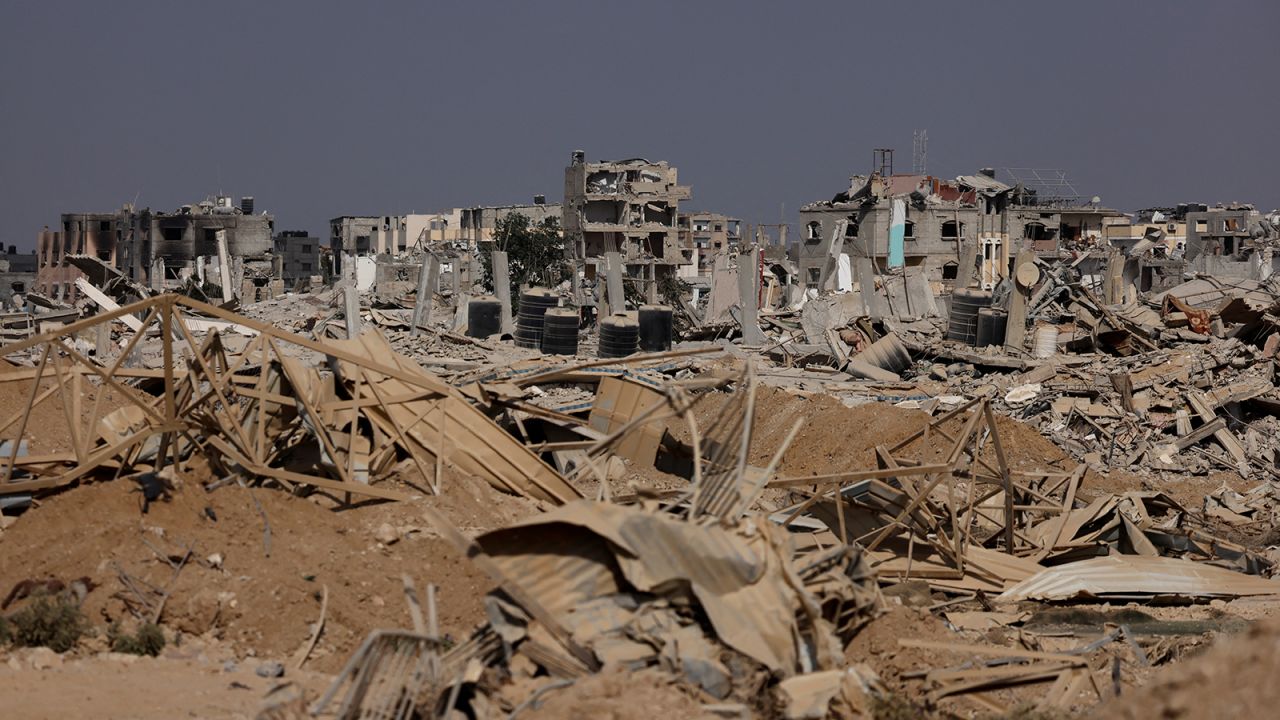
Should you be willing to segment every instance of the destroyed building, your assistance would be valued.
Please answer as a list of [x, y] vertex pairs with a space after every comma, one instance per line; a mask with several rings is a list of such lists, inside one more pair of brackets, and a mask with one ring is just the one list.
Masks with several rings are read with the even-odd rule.
[[529, 218], [531, 224], [537, 225], [552, 217], [559, 222], [562, 212], [562, 206], [558, 203], [547, 203], [545, 195], [536, 195], [532, 204], [524, 204], [493, 206], [479, 206], [459, 209], [459, 224], [458, 239], [467, 242], [471, 250], [483, 243], [491, 242], [494, 238], [493, 233], [499, 220], [511, 214], [519, 214]]
[[[1077, 198], [1040, 193], [1020, 183], [1012, 186], [997, 180], [995, 170], [987, 168], [977, 174], [946, 180], [929, 175], [903, 174], [852, 176], [849, 189], [826, 201], [811, 203], [800, 209], [801, 238], [796, 251], [802, 282], [812, 290], [838, 282], [839, 274], [830, 272], [829, 259], [856, 266], [861, 258], [873, 264], [878, 272], [897, 267], [915, 268], [942, 291], [972, 285], [990, 289], [1007, 276], [1011, 258], [1024, 244], [1046, 257], [1056, 256], [1062, 249], [1088, 249], [1102, 243], [1104, 219], [1121, 216], [1120, 212], [1092, 204], [1080, 204]], [[975, 265], [962, 271], [966, 246], [970, 246]], [[901, 226], [900, 242], [891, 227]]]
[[1274, 254], [1275, 245], [1280, 239], [1273, 219], [1262, 216], [1252, 205], [1232, 204], [1210, 208], [1202, 206], [1186, 214], [1186, 251], [1187, 270], [1224, 277], [1264, 280], [1274, 272], [1278, 258]]
[[61, 215], [61, 231], [42, 230], [37, 239], [38, 268], [36, 291], [52, 298], [71, 301], [80, 296], [74, 282], [83, 274], [62, 262], [67, 256], [88, 255], [117, 269], [128, 279], [160, 288], [168, 282], [199, 274], [198, 259], [218, 257], [217, 237], [220, 230], [225, 233], [228, 254], [239, 261], [266, 263], [272, 247], [273, 217], [267, 213], [255, 214], [253, 197], [243, 197], [239, 206], [234, 205], [230, 197], [219, 196], [167, 213], [126, 205], [117, 211], [106, 213], [70, 213]]
[[308, 280], [313, 276], [323, 275], [320, 264], [320, 252], [321, 242], [320, 238], [312, 236], [306, 231], [289, 230], [278, 233], [274, 238], [274, 253], [280, 266], [279, 275], [287, 287], [299, 282]]
[[35, 252], [19, 253], [16, 246], [10, 245], [5, 253], [0, 254], [0, 306], [13, 307], [20, 306], [23, 295], [30, 289], [34, 287], [38, 263]]
[[679, 215], [677, 222], [679, 229], [680, 247], [691, 249], [694, 262], [684, 269], [697, 276], [705, 276], [710, 274], [714, 256], [721, 252], [737, 249], [741, 240], [741, 220], [718, 213], [708, 212], [693, 212]]
[[694, 263], [692, 247], [682, 247], [678, 222], [678, 204], [691, 198], [690, 187], [678, 185], [677, 170], [664, 161], [654, 162], [638, 158], [614, 162], [586, 162], [584, 151], [575, 151], [565, 172], [565, 187], [562, 225], [574, 259], [582, 263], [588, 281], [604, 274], [605, 253], [619, 252], [627, 281], [640, 288], [648, 301], [656, 301], [659, 281], [676, 274], [677, 267]]

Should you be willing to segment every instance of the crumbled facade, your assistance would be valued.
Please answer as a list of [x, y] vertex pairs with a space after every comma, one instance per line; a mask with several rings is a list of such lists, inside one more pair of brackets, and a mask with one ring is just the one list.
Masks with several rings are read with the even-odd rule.
[[519, 214], [529, 218], [531, 224], [540, 224], [548, 219], [553, 218], [560, 222], [562, 214], [562, 206], [558, 203], [547, 203], [544, 196], [535, 196], [533, 204], [525, 204], [494, 206], [481, 206], [459, 209], [458, 232], [455, 239], [463, 241], [473, 250], [483, 243], [491, 242], [498, 220], [512, 214]]
[[973, 276], [981, 287], [992, 288], [1008, 275], [1011, 258], [1024, 246], [1046, 256], [1056, 256], [1064, 250], [1082, 251], [1103, 245], [1104, 218], [1121, 216], [1118, 211], [1090, 205], [1064, 205], [1054, 202], [1041, 202], [1034, 194], [996, 180], [993, 170], [985, 169], [977, 174], [946, 180], [929, 175], [853, 176], [848, 190], [827, 201], [811, 203], [800, 209], [801, 237], [795, 248], [800, 278], [807, 288], [818, 289], [827, 260], [840, 254], [871, 260], [877, 272], [889, 271], [891, 222], [895, 203], [901, 205], [903, 216], [903, 267], [923, 272], [929, 282], [946, 291], [968, 276], [960, 267], [966, 244], [975, 244], [976, 265]]
[[18, 253], [16, 246], [10, 245], [4, 253], [0, 254], [0, 307], [15, 308], [22, 304], [22, 297], [35, 286], [38, 263], [38, 258], [36, 252]]
[[274, 246], [273, 250], [279, 265], [279, 274], [287, 288], [297, 283], [307, 281], [313, 276], [323, 276], [320, 261], [321, 239], [305, 231], [292, 230], [279, 232], [273, 239]]
[[679, 215], [677, 222], [679, 230], [681, 248], [691, 249], [691, 264], [685, 268], [691, 274], [705, 276], [710, 274], [714, 256], [721, 252], [737, 249], [741, 240], [741, 220], [718, 213], [708, 212], [693, 212]]
[[[86, 255], [94, 257], [121, 271], [130, 280], [159, 287], [197, 272], [195, 266], [202, 258], [217, 258], [217, 237], [219, 230], [226, 233], [228, 254], [239, 263], [268, 263], [272, 245], [273, 217], [267, 214], [253, 214], [253, 198], [243, 198], [239, 206], [235, 206], [229, 197], [220, 196], [167, 213], [126, 205], [119, 210], [107, 213], [69, 213], [61, 215], [61, 230], [44, 229], [37, 237], [37, 292], [59, 300], [72, 301], [79, 297], [74, 281], [82, 275], [78, 270], [61, 262], [67, 255]], [[158, 272], [164, 276], [151, 277]]]
[[608, 252], [621, 252], [626, 280], [643, 289], [650, 303], [656, 300], [658, 284], [664, 279], [676, 275], [680, 266], [694, 264], [693, 248], [682, 245], [678, 223], [678, 203], [691, 197], [690, 187], [678, 185], [677, 170], [666, 163], [635, 159], [613, 162], [586, 162], [584, 152], [575, 151], [566, 170], [562, 225], [572, 259], [581, 263], [586, 279], [590, 281], [603, 274], [604, 255]]

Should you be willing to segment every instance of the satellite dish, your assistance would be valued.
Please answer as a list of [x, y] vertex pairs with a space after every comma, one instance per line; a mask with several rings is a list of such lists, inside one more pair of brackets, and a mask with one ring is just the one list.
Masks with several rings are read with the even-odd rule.
[[1099, 205], [1101, 201], [1100, 197], [1096, 195], [1092, 197], [1091, 203], [1094, 205]]

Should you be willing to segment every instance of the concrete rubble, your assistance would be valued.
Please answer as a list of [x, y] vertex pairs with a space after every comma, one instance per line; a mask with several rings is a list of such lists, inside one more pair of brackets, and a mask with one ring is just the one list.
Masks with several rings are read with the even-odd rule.
[[[716, 717], [869, 717], [905, 693], [919, 712], [953, 717], [1025, 707], [1086, 713], [1116, 697], [1123, 672], [1144, 674], [1172, 652], [1141, 625], [1101, 623], [1078, 635], [1035, 625], [1055, 604], [1160, 606], [1266, 602], [1280, 593], [1273, 533], [1280, 516], [1279, 395], [1280, 287], [1268, 267], [1275, 225], [1243, 208], [1186, 208], [1127, 242], [1114, 210], [1049, 201], [985, 172], [952, 180], [878, 173], [854, 178], [848, 191], [802, 210], [806, 233], [797, 252], [736, 230], [711, 258], [681, 255], [678, 202], [691, 194], [665, 162], [588, 163], [576, 152], [566, 173], [564, 281], [533, 293], [511, 246], [466, 242], [399, 218], [371, 255], [339, 248], [331, 276], [292, 285], [267, 266], [232, 262], [223, 236], [214, 267], [195, 255], [188, 272], [156, 284], [96, 256], [60, 257], [76, 293], [28, 296], [29, 312], [5, 315], [0, 383], [17, 406], [5, 412], [0, 543], [13, 517], [38, 524], [55, 499], [114, 481], [136, 483], [148, 504], [229, 487], [293, 497], [345, 516], [372, 505], [405, 508], [369, 533], [380, 553], [402, 552], [415, 534], [441, 540], [485, 583], [477, 593], [484, 614], [463, 634], [446, 637], [439, 626], [437, 585], [418, 596], [412, 559], [401, 561], [409, 624], [346, 629], [363, 644], [328, 648], [346, 660], [308, 709], [341, 717], [508, 717], [610, 672], [652, 673]], [[558, 355], [512, 342], [534, 315], [518, 306], [533, 296], [579, 312], [575, 352]], [[839, 446], [795, 472], [799, 444], [832, 431], [809, 417], [865, 410], [866, 457]], [[528, 515], [489, 525], [450, 513], [454, 488], [471, 488], [480, 507], [518, 500]], [[169, 590], [145, 590], [122, 565], [111, 578], [136, 612], [163, 623]], [[351, 589], [327, 584], [294, 668], [324, 648], [326, 607]], [[858, 650], [907, 611], [936, 633], [895, 637], [892, 652]], [[640, 325], [634, 351], [610, 358], [605, 317]], [[63, 445], [34, 449], [51, 418], [67, 426]], [[764, 402], [807, 408], [783, 424]], [[202, 552], [201, 572], [221, 569], [223, 553]], [[360, 246], [357, 217], [334, 225]], [[190, 546], [172, 565], [175, 579], [196, 554]], [[1032, 437], [1059, 456], [1028, 457]], [[283, 716], [286, 700], [268, 701], [262, 717]], [[907, 669], [887, 659], [916, 653], [923, 662]], [[1192, 481], [1217, 488], [1187, 495]]]

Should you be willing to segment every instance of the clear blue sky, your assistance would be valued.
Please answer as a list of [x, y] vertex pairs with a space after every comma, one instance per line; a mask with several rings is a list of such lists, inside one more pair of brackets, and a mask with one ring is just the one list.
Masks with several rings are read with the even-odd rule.
[[949, 177], [986, 165], [1065, 168], [1081, 193], [1125, 209], [1189, 201], [1248, 201], [1268, 210], [1280, 204], [1277, 179], [1280, 162], [1280, 2], [851, 2], [225, 2], [78, 2], [1, 0], [0, 22], [0, 241], [25, 247], [62, 212], [110, 210], [130, 201], [167, 211], [217, 192], [256, 196], [258, 208], [275, 213], [278, 228], [325, 232], [327, 218], [342, 214], [385, 214], [562, 197], [563, 167], [576, 147], [595, 160], [640, 156], [671, 161], [695, 193], [690, 208], [720, 210], [754, 222], [776, 222], [783, 203], [790, 223], [799, 205], [843, 190], [850, 174], [867, 171], [874, 147], [896, 147], [898, 169], [910, 169], [913, 128], [928, 129], [930, 172]]

